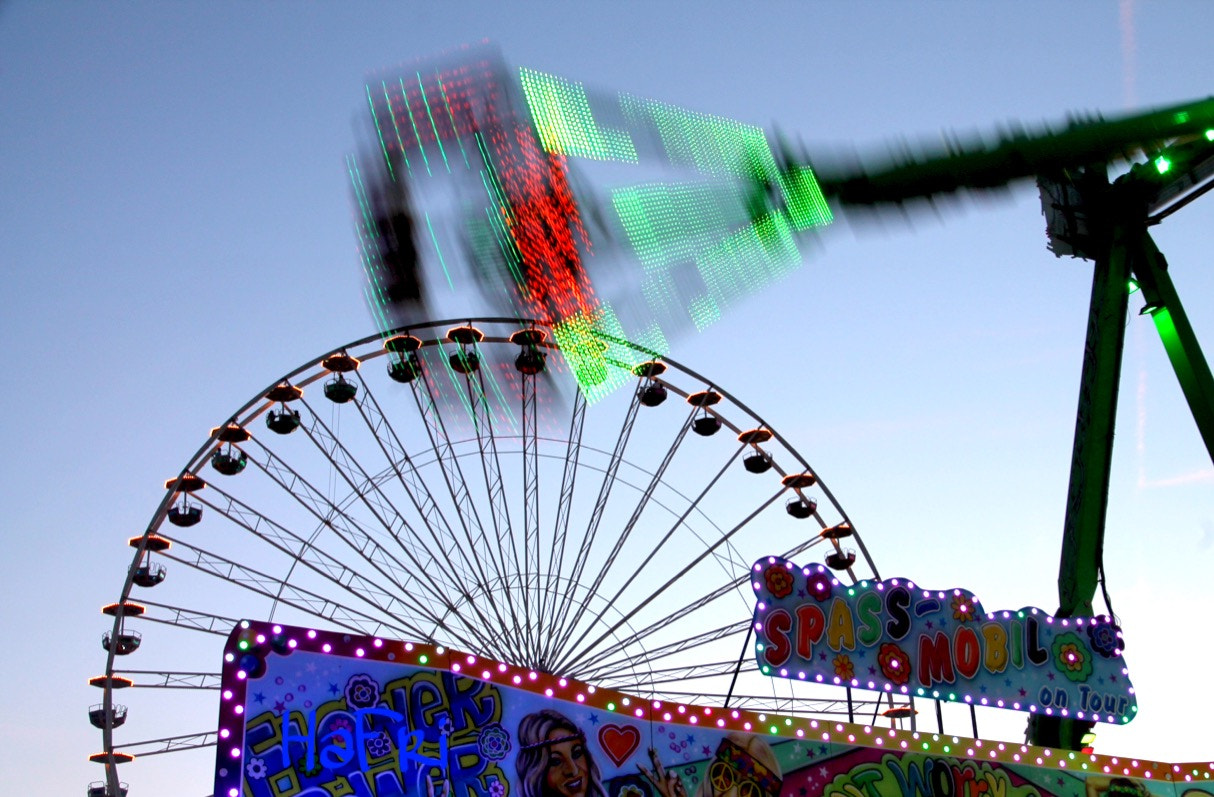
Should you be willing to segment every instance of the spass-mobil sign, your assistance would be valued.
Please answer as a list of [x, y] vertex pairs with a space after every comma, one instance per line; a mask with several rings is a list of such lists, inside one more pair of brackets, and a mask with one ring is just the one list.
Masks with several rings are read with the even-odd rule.
[[1054, 618], [1035, 608], [986, 613], [975, 594], [963, 589], [928, 590], [902, 578], [843, 585], [820, 565], [800, 567], [780, 557], [768, 557], [752, 566], [752, 586], [758, 598], [754, 620], [757, 662], [763, 671], [777, 676], [1111, 723], [1130, 722], [1138, 708], [1123, 656], [1120, 632], [1109, 617]]

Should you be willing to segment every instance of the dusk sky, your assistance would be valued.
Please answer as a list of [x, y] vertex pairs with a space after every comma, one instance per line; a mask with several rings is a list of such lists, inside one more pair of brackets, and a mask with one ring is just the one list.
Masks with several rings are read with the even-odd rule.
[[[102, 745], [85, 712], [101, 695], [85, 681], [104, 670], [102, 605], [117, 599], [130, 558], [127, 538], [142, 533], [163, 495], [163, 485], [231, 413], [288, 370], [376, 329], [364, 301], [345, 159], [362, 141], [367, 76], [400, 63], [481, 39], [495, 41], [509, 63], [762, 126], [798, 138], [809, 152], [882, 153], [900, 139], [936, 141], [943, 132], [992, 135], [1008, 123], [1061, 126], [1069, 113], [1121, 114], [1212, 95], [1214, 7], [1205, 2], [927, 2], [298, 3], [24, 2], [0, 2], [0, 262], [6, 306], [0, 332], [11, 361], [3, 376], [3, 436], [11, 446], [0, 491], [5, 516], [0, 575], [8, 708], [0, 722], [5, 780], [36, 794], [78, 794], [103, 771], [86, 759]], [[1036, 188], [1029, 182], [1002, 193], [860, 224], [843, 216], [811, 245], [799, 271], [736, 307], [716, 326], [673, 340], [671, 357], [714, 380], [769, 421], [820, 473], [861, 532], [881, 571], [935, 588], [968, 587], [990, 608], [1058, 607], [1056, 580], [1092, 265], [1049, 253]], [[1214, 759], [1207, 723], [1214, 598], [1214, 470], [1156, 333], [1130, 297], [1106, 538], [1107, 587], [1122, 626], [1140, 714], [1128, 727], [1098, 728], [1097, 752], [1175, 762]], [[1213, 199], [1206, 196], [1153, 231], [1200, 341], [1214, 347]], [[211, 752], [138, 761], [121, 771], [133, 795], [210, 794]], [[1011, 714], [991, 735], [1017, 740], [1025, 718]], [[220, 650], [196, 669], [217, 669]]]

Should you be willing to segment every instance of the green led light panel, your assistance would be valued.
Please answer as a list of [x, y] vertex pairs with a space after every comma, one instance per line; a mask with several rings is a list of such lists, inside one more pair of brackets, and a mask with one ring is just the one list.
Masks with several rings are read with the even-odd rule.
[[632, 142], [627, 133], [600, 127], [594, 119], [584, 87], [579, 83], [523, 68], [520, 72], [521, 83], [526, 100], [544, 149], [550, 153], [601, 160], [636, 162], [637, 156]]
[[799, 231], [828, 225], [833, 221], [833, 217], [821, 188], [811, 169], [795, 166], [779, 181], [783, 190], [789, 217], [794, 229]]

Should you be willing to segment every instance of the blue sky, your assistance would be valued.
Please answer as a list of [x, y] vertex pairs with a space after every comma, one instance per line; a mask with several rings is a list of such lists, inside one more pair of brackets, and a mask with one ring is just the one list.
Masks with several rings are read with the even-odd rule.
[[[1202, 2], [1081, 2], [637, 3], [7, 3], [0, 5], [0, 270], [7, 302], [0, 330], [11, 363], [3, 372], [5, 555], [0, 559], [9, 707], [0, 723], [8, 758], [45, 793], [71, 792], [101, 774], [85, 757], [101, 744], [84, 713], [99, 694], [84, 683], [103, 668], [101, 605], [116, 598], [128, 559], [126, 538], [142, 531], [161, 497], [161, 486], [203, 442], [207, 430], [279, 375], [326, 350], [374, 331], [365, 307], [343, 159], [356, 145], [367, 74], [462, 43], [490, 37], [512, 63], [793, 133], [810, 148], [879, 151], [896, 139], [993, 130], [1000, 122], [1060, 122], [1069, 111], [1120, 112], [1210, 96], [1212, 7]], [[966, 586], [990, 608], [1056, 607], [1055, 583], [1091, 267], [1049, 254], [1035, 189], [1022, 185], [993, 201], [965, 202], [875, 226], [840, 223], [826, 231], [797, 274], [739, 306], [717, 328], [676, 341], [671, 354], [759, 411], [813, 463], [858, 525], [883, 572], [935, 587]], [[1214, 758], [1202, 727], [1214, 556], [1214, 471], [1156, 337], [1130, 300], [1105, 566], [1141, 711], [1131, 726], [1101, 732], [1101, 752], [1176, 761]], [[1199, 338], [1214, 340], [1214, 273], [1208, 266], [1214, 202], [1207, 198], [1178, 213], [1155, 232]], [[207, 784], [181, 789], [163, 769], [125, 769], [133, 794], [206, 793]]]

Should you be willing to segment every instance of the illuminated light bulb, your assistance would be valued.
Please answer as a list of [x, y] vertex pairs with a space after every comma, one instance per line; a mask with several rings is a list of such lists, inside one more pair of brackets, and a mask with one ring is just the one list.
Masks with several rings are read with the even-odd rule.
[[1162, 175], [1168, 172], [1173, 165], [1171, 160], [1164, 155], [1159, 155], [1153, 162], [1158, 173]]

